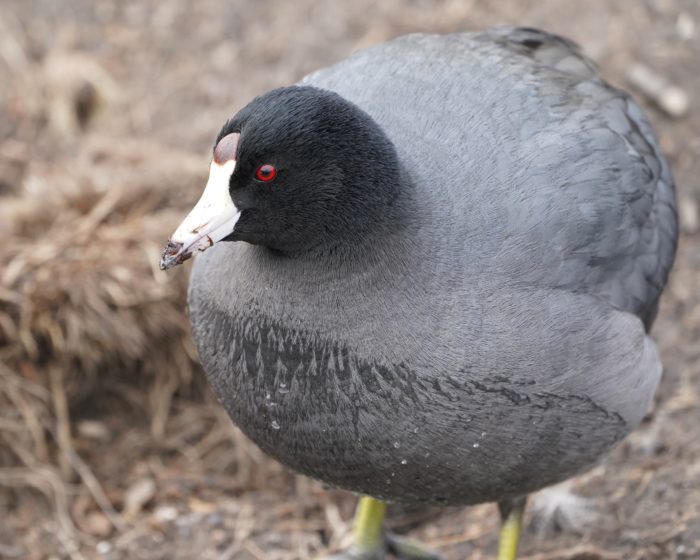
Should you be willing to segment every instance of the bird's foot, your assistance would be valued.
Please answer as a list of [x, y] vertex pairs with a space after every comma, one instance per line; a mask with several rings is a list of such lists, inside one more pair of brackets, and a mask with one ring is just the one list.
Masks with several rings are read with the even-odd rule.
[[382, 548], [378, 548], [370, 551], [366, 550], [360, 550], [353, 547], [345, 551], [334, 555], [317, 558], [315, 560], [384, 560], [386, 557], [386, 550]]
[[387, 532], [385, 538], [389, 552], [395, 556], [397, 560], [442, 560], [442, 557], [437, 552], [423, 547], [420, 543], [404, 537]]
[[324, 560], [383, 560], [390, 555], [398, 560], [441, 560], [440, 556], [435, 552], [422, 548], [418, 543], [386, 531], [383, 526], [386, 507], [384, 503], [366, 496], [360, 499], [356, 512], [353, 533], [354, 543], [352, 547], [345, 552], [329, 557]]
[[442, 556], [431, 550], [423, 547], [418, 543], [412, 540], [389, 532], [385, 532], [380, 542], [373, 549], [361, 548], [354, 546], [346, 551], [321, 559], [324, 560], [384, 560], [389, 557], [393, 557], [397, 560], [442, 560]]

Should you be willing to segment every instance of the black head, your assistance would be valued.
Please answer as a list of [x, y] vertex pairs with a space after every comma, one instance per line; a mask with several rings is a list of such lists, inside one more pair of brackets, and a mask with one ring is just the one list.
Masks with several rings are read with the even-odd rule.
[[[209, 183], [201, 200], [173, 237], [164, 257], [171, 266], [190, 256], [193, 250], [203, 250], [218, 240], [245, 241], [287, 252], [303, 251], [322, 246], [355, 241], [383, 227], [401, 189], [401, 172], [394, 147], [373, 119], [358, 107], [332, 92], [316, 88], [292, 86], [274, 90], [256, 98], [225, 124], [217, 138]], [[208, 193], [216, 175], [217, 182], [228, 180], [228, 202]], [[210, 215], [231, 202], [230, 217], [236, 215], [227, 221], [212, 219]], [[217, 235], [209, 235], [214, 228]], [[232, 221], [234, 226], [225, 231]]]
[[337, 242], [341, 238], [354, 238], [375, 225], [382, 213], [395, 197], [400, 181], [397, 157], [393, 146], [375, 122], [364, 112], [335, 93], [311, 87], [288, 87], [274, 90], [254, 100], [223, 126], [216, 143], [231, 133], [240, 133], [236, 156], [236, 167], [230, 181], [230, 196], [242, 213], [234, 231], [227, 239], [261, 244], [280, 250], [303, 250], [317, 245]]

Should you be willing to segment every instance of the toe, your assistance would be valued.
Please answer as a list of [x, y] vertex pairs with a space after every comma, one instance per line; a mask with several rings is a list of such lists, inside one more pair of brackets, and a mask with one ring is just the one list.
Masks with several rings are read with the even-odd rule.
[[415, 541], [390, 533], [386, 533], [387, 549], [399, 560], [443, 560], [441, 556], [436, 552], [424, 547]]
[[388, 551], [384, 548], [380, 548], [369, 551], [366, 550], [362, 551], [352, 548], [348, 550], [331, 556], [315, 559], [318, 560], [385, 560]]

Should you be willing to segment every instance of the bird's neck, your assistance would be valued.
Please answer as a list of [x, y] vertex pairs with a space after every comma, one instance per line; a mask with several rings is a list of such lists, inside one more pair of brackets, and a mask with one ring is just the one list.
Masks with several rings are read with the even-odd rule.
[[[374, 205], [361, 207], [349, 222], [338, 219], [339, 228], [330, 230], [327, 235], [319, 239], [317, 243], [299, 250], [283, 251], [287, 256], [299, 259], [307, 259], [330, 258], [341, 263], [352, 263], [361, 260], [374, 259], [376, 255], [376, 247], [381, 246], [410, 243], [413, 235], [420, 225], [420, 215], [414, 195], [414, 185], [408, 173], [397, 160], [395, 169], [388, 173], [385, 180], [375, 181], [366, 188], [380, 188], [384, 190], [382, 196], [374, 197]], [[358, 199], [363, 196], [358, 192]]]

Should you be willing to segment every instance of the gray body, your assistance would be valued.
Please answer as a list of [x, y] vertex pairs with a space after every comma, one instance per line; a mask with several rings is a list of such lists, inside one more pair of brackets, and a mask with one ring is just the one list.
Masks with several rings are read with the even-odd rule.
[[391, 501], [460, 504], [509, 499], [557, 482], [591, 466], [642, 419], [649, 407], [662, 370], [654, 344], [647, 334], [675, 252], [676, 224], [673, 180], [647, 121], [631, 98], [603, 83], [574, 46], [558, 38], [530, 30], [505, 30], [476, 34], [409, 36], [360, 52], [342, 63], [309, 76], [303, 83], [335, 91], [372, 115], [393, 142], [412, 187], [410, 202], [418, 211], [388, 234], [350, 250], [311, 256], [289, 256], [244, 243], [219, 243], [196, 260], [191, 283], [190, 306], [195, 341], [212, 386], [236, 424], [267, 453], [293, 469], [336, 486]]

